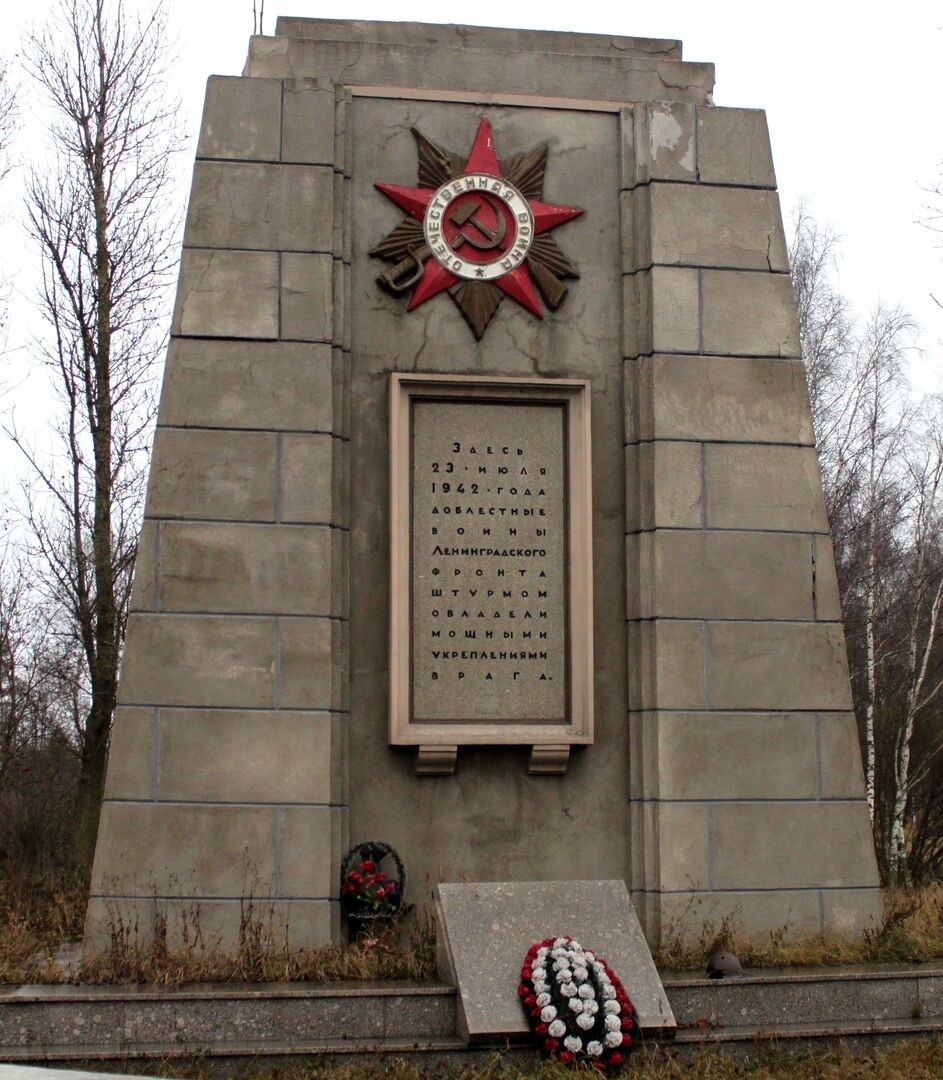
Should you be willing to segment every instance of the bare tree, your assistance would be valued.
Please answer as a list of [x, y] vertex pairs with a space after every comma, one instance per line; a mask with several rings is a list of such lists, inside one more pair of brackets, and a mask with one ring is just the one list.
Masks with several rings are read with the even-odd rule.
[[172, 157], [179, 146], [176, 103], [168, 91], [164, 8], [139, 19], [129, 15], [120, 0], [63, 0], [47, 29], [27, 39], [25, 66], [50, 106], [51, 162], [30, 172], [27, 197], [29, 229], [43, 259], [40, 305], [47, 332], [36, 349], [58, 395], [57, 451], [44, 457], [14, 426], [7, 432], [29, 461], [34, 480], [26, 508], [46, 592], [69, 616], [84, 662], [88, 707], [78, 733], [79, 760], [73, 852], [77, 866], [89, 865], [97, 824], [143, 495], [144, 472], [153, 407], [154, 366], [164, 346], [167, 291], [176, 258], [176, 219], [167, 209]]

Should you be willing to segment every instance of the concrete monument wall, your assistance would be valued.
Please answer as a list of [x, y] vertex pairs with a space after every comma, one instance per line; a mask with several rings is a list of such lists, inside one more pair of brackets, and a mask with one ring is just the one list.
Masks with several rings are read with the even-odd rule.
[[[626, 879], [650, 938], [692, 905], [698, 921], [736, 911], [748, 930], [861, 931], [881, 910], [835, 581], [764, 113], [712, 106], [712, 65], [681, 62], [680, 42], [489, 29], [280, 19], [274, 38], [253, 38], [243, 78], [210, 78], [189, 209], [171, 346], [166, 367], [89, 911], [89, 934], [101, 935], [116, 915], [199, 909], [204, 925], [233, 940], [247, 894], [274, 908], [296, 943], [337, 939], [339, 862], [350, 843], [379, 838], [396, 846], [408, 867], [411, 901], [425, 903], [436, 880]], [[415, 776], [415, 750], [388, 745], [389, 491], [388, 406], [390, 372], [590, 379], [592, 392], [595, 742], [574, 750], [564, 776], [528, 775], [527, 747], [460, 749], [454, 775]], [[501, 161], [548, 142], [545, 199], [586, 211], [555, 234], [579, 273], [562, 305], [539, 320], [506, 297], [479, 342], [445, 294], [411, 311], [379, 288], [373, 248], [403, 217], [372, 185], [417, 183], [415, 129], [458, 156], [467, 152], [485, 116]]]

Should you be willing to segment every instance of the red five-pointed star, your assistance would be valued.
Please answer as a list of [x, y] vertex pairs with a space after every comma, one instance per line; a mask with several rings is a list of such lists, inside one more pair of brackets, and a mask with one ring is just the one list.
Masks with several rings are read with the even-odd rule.
[[[485, 175], [500, 178], [504, 176], [495, 151], [491, 128], [487, 119], [482, 119], [471, 151], [460, 176]], [[538, 318], [542, 318], [543, 312], [530, 274], [525, 261], [492, 279], [494, 284]], [[409, 311], [462, 280], [433, 256], [425, 258], [422, 276], [416, 286], [408, 306]], [[424, 222], [428, 206], [437, 189], [429, 187], [409, 187], [379, 183], [374, 186], [420, 224]], [[545, 233], [583, 214], [583, 209], [550, 204], [534, 199], [526, 199], [533, 221], [534, 236]], [[452, 241], [470, 238], [463, 250], [474, 253], [480, 246], [473, 241], [496, 236], [498, 228], [478, 234], [478, 220], [473, 216], [467, 225], [458, 225], [447, 217], [443, 227], [446, 237]], [[509, 236], [504, 230], [503, 246], [496, 249], [491, 245], [490, 255], [478, 257], [493, 259], [511, 250], [514, 244], [516, 223], [512, 215], [504, 214], [511, 228]], [[490, 215], [489, 224], [498, 225], [497, 216], [503, 208], [489, 205], [486, 209]]]

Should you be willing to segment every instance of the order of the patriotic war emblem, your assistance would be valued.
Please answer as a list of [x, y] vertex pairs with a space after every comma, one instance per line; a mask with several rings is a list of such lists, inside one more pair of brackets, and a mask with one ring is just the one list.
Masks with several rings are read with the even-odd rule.
[[541, 199], [549, 149], [546, 144], [511, 158], [504, 167], [499, 163], [489, 122], [482, 119], [471, 152], [465, 160], [446, 151], [412, 128], [418, 150], [418, 187], [378, 183], [374, 186], [405, 212], [406, 217], [370, 254], [394, 264], [377, 279], [393, 295], [409, 294], [408, 311], [446, 290], [468, 323], [479, 341], [503, 297], [507, 295], [539, 319], [544, 316], [538, 293], [551, 310], [557, 310], [567, 291], [565, 279], [579, 277], [549, 232], [584, 213], [582, 209], [545, 203]]

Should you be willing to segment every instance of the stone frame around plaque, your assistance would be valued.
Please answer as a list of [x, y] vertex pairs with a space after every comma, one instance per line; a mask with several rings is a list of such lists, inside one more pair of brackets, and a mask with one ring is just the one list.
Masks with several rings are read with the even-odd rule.
[[[390, 381], [391, 584], [390, 589], [390, 745], [418, 747], [416, 770], [419, 774], [443, 775], [453, 771], [459, 746], [473, 745], [529, 745], [531, 773], [564, 773], [571, 746], [593, 743], [592, 536], [590, 382], [586, 380], [391, 373]], [[471, 682], [462, 685], [462, 697], [451, 696], [450, 701], [468, 700], [470, 712], [486, 710], [484, 715], [464, 717], [460, 706], [447, 717], [430, 716], [428, 703], [417, 713], [415, 687], [415, 639], [417, 620], [430, 617], [415, 600], [416, 564], [414, 534], [417, 503], [414, 481], [417, 407], [448, 408], [452, 405], [524, 406], [520, 418], [536, 421], [545, 432], [552, 430], [551, 414], [542, 417], [534, 408], [549, 407], [561, 415], [560, 461], [551, 469], [558, 478], [556, 493], [546, 485], [554, 505], [547, 513], [562, 522], [564, 535], [556, 539], [563, 597], [556, 610], [562, 612], [563, 631], [557, 627], [548, 646], [555, 675], [562, 672], [565, 686], [547, 699], [559, 703], [554, 716], [486, 714], [491, 699], [482, 688], [476, 697]], [[521, 682], [506, 699], [519, 712], [521, 699], [541, 700], [537, 682], [530, 696]], [[465, 409], [454, 409], [456, 423], [471, 414]], [[517, 449], [519, 461], [527, 461], [526, 450]], [[464, 432], [456, 427], [457, 445], [461, 445]], [[531, 667], [531, 679], [540, 678]]]

